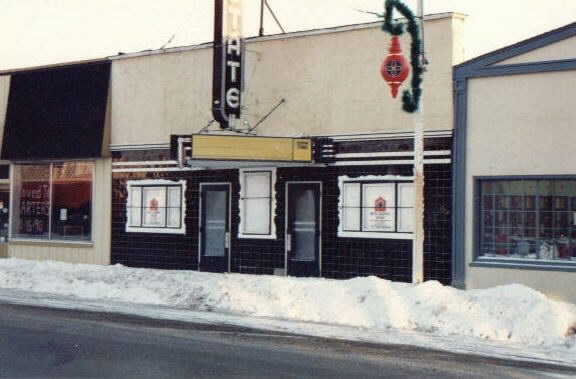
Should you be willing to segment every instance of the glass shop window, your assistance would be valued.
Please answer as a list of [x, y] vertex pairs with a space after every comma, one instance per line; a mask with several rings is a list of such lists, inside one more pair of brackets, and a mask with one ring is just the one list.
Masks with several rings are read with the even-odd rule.
[[7, 242], [9, 235], [9, 218], [10, 208], [9, 203], [10, 193], [8, 188], [4, 188], [0, 187], [0, 243]]
[[91, 241], [92, 217], [92, 189], [94, 165], [92, 162], [66, 162], [37, 165], [14, 165], [14, 198], [12, 230], [12, 239], [22, 239]]
[[479, 247], [478, 258], [502, 258], [547, 261], [576, 261], [576, 180], [538, 180], [534, 179], [516, 180], [480, 180], [479, 214], [478, 243]]
[[182, 180], [177, 182], [166, 180], [145, 180], [141, 181], [128, 181], [127, 186], [128, 197], [127, 202], [127, 209], [126, 232], [154, 233], [164, 233], [185, 234], [185, 224], [184, 220], [185, 212], [185, 199], [186, 181]]
[[275, 204], [274, 199], [275, 169], [258, 170], [240, 170], [240, 217], [239, 238], [276, 238], [276, 232], [273, 217]]
[[340, 223], [338, 235], [344, 237], [391, 238], [410, 238], [413, 232], [414, 192], [413, 182], [385, 182], [363, 181], [345, 181], [341, 183], [340, 206]]

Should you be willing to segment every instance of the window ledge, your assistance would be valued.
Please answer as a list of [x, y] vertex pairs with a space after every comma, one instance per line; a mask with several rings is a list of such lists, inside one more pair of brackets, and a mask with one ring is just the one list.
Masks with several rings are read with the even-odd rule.
[[360, 238], [383, 239], [392, 239], [411, 240], [415, 239], [413, 233], [396, 233], [392, 232], [388, 233], [384, 232], [356, 232], [338, 231], [338, 237], [353, 238]]
[[126, 227], [125, 232], [130, 233], [137, 233], [158, 234], [156, 233], [163, 234], [182, 234], [180, 235], [186, 234], [185, 227], [176, 229], [177, 228], [163, 228], [135, 227]]
[[91, 241], [77, 241], [55, 240], [47, 240], [25, 239], [13, 239], [8, 241], [8, 245], [17, 245], [40, 246], [38, 245], [47, 246], [57, 247], [76, 248], [93, 248], [95, 244]]
[[238, 233], [237, 238], [240, 239], [259, 239], [276, 240], [277, 236], [274, 234], [246, 234]]
[[509, 259], [481, 259], [469, 264], [470, 267], [477, 267], [492, 268], [532, 270], [539, 271], [553, 271], [576, 272], [576, 261], [561, 261], [557, 262], [549, 261], [542, 262], [534, 261], [525, 261]]

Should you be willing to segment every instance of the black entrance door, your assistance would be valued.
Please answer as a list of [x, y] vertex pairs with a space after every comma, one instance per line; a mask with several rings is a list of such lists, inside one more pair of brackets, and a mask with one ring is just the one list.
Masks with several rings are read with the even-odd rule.
[[287, 274], [291, 276], [320, 276], [320, 184], [318, 183], [288, 183], [287, 188], [287, 198], [288, 204], [286, 238], [287, 270]]
[[228, 271], [228, 263], [230, 239], [229, 226], [229, 208], [230, 190], [228, 185], [205, 184], [201, 184], [200, 238], [200, 246], [199, 271], [220, 272], [224, 272]]

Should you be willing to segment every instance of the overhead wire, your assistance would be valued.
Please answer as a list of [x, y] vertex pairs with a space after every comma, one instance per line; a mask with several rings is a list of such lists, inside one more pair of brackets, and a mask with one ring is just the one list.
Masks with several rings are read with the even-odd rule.
[[270, 6], [267, 0], [264, 0], [264, 4], [272, 16], [276, 23], [279, 27], [283, 34], [285, 34], [286, 33], [284, 29], [276, 16], [274, 12]]
[[174, 32], [169, 38], [160, 48], [162, 50], [166, 48], [169, 44], [173, 42], [173, 41], [180, 32], [182, 28], [188, 21], [190, 17], [193, 13], [195, 11], [194, 9], [187, 13], [187, 14], [180, 23]]

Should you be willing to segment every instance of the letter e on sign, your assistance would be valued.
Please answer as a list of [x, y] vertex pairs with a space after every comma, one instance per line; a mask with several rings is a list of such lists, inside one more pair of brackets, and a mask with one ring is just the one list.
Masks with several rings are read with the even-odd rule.
[[238, 108], [240, 103], [240, 92], [238, 88], [231, 88], [227, 91], [226, 96], [226, 102], [229, 107], [234, 108]]

